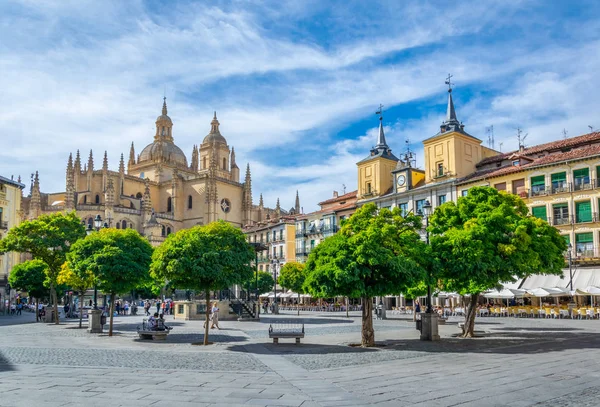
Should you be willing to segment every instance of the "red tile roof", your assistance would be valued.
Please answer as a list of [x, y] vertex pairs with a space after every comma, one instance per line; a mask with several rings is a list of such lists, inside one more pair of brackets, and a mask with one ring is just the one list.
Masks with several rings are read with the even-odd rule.
[[542, 144], [526, 148], [521, 152], [518, 150], [513, 151], [486, 158], [479, 162], [477, 167], [492, 163], [502, 161], [509, 158], [512, 154], [517, 154], [521, 156], [529, 156], [533, 154], [537, 154], [548, 151], [548, 152], [552, 151], [561, 150], [567, 148], [574, 148], [581, 145], [594, 143], [595, 142], [600, 142], [600, 132], [594, 132], [571, 138], [556, 141]]
[[[461, 179], [458, 183], [459, 185], [464, 183], [486, 178], [491, 178], [518, 172], [529, 170], [533, 168], [579, 159], [583, 159], [600, 155], [600, 144], [587, 145], [572, 149], [566, 152], [550, 154], [542, 157], [533, 159], [533, 161], [524, 165], [516, 166], [509, 165], [499, 168], [490, 168], [477, 171]], [[597, 139], [600, 140], [600, 133], [591, 133], [597, 135]], [[540, 151], [547, 151], [545, 150], [537, 150]]]
[[345, 200], [358, 197], [357, 196], [357, 190], [350, 192], [343, 195], [337, 196], [339, 197], [334, 197], [330, 199], [320, 202], [319, 205], [334, 203]]

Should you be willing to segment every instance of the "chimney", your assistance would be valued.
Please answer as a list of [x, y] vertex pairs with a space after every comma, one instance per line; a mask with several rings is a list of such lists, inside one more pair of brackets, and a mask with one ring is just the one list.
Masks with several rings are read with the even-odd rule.
[[338, 196], [338, 192], [337, 191], [333, 191], [333, 198], [337, 198]]

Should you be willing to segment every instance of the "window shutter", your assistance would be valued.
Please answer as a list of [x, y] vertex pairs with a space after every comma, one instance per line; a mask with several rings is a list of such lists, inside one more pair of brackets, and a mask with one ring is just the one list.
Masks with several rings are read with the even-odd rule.
[[566, 172], [563, 172], [561, 173], [552, 174], [551, 176], [551, 180], [553, 183], [558, 182], [565, 182], [566, 180]]
[[593, 241], [593, 233], [589, 232], [591, 233], [586, 233], [576, 234], [576, 243], [592, 243]]
[[584, 178], [589, 177], [589, 168], [584, 168], [582, 169], [574, 170], [573, 173], [574, 178]]
[[535, 217], [542, 219], [546, 221], [547, 219], [547, 210], [546, 206], [540, 206], [536, 207], [533, 207], [532, 210], [532, 215]]
[[577, 222], [588, 222], [592, 221], [591, 205], [590, 201], [585, 201], [587, 202], [580, 202], [576, 203], [576, 212]]
[[531, 180], [531, 185], [532, 187], [539, 186], [545, 186], [545, 176], [541, 175], [541, 176], [532, 177]]

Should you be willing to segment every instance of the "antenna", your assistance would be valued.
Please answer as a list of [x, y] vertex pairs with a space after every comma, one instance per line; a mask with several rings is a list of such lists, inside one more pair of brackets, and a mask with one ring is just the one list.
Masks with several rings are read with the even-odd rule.
[[528, 133], [526, 133], [523, 137], [522, 135], [522, 131], [518, 126], [517, 129], [517, 133], [519, 148], [520, 149], [525, 147], [524, 142], [528, 135]]
[[590, 125], [588, 125], [588, 127], [590, 130], [590, 132], [593, 132], [594, 130], [593, 131], [594, 127]]
[[489, 148], [494, 149], [495, 149], [494, 131], [493, 126], [494, 125], [490, 125], [492, 126], [486, 127], [486, 132], [488, 135], [488, 144]]
[[567, 135], [568, 133], [566, 129], [564, 127], [562, 131], [563, 139], [567, 139]]
[[342, 184], [343, 190], [343, 194], [346, 194], [346, 185], [344, 184]]
[[504, 143], [502, 142], [500, 142], [499, 145], [499, 151], [502, 152], [502, 147]]

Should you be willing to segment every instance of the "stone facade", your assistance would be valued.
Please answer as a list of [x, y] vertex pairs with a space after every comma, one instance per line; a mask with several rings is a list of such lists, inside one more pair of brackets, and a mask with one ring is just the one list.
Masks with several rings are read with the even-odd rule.
[[[17, 181], [0, 176], [0, 239], [4, 237], [10, 228], [18, 225], [21, 220], [21, 209], [22, 191], [25, 185], [20, 182], [20, 179]], [[13, 266], [20, 262], [21, 254], [11, 252], [0, 255], [0, 300], [2, 305], [6, 295], [6, 287], [8, 280], [8, 276]]]
[[132, 142], [127, 163], [122, 153], [118, 170], [114, 171], [108, 168], [107, 152], [105, 151], [101, 168], [95, 168], [93, 151], [90, 151], [87, 163], [83, 163], [79, 151], [69, 157], [66, 170], [65, 192], [41, 193], [39, 178], [36, 173], [30, 197], [23, 199], [23, 219], [33, 219], [41, 214], [75, 210], [85, 224], [93, 226], [93, 218], [100, 215], [106, 227], [133, 228], [148, 237], [153, 245], [158, 245], [169, 234], [179, 230], [220, 220], [224, 220], [237, 227], [254, 224], [273, 216], [276, 210], [264, 207], [262, 201], [257, 205], [253, 204], [250, 165], [246, 166], [244, 179], [240, 181], [240, 170], [237, 164], [234, 148], [229, 146], [225, 138], [220, 132], [220, 124], [215, 113], [209, 131], [200, 144], [193, 147], [190, 161], [174, 142], [172, 121], [167, 112], [166, 99], [163, 104], [161, 115], [156, 120], [156, 130], [153, 140], [136, 157], [135, 148]]

